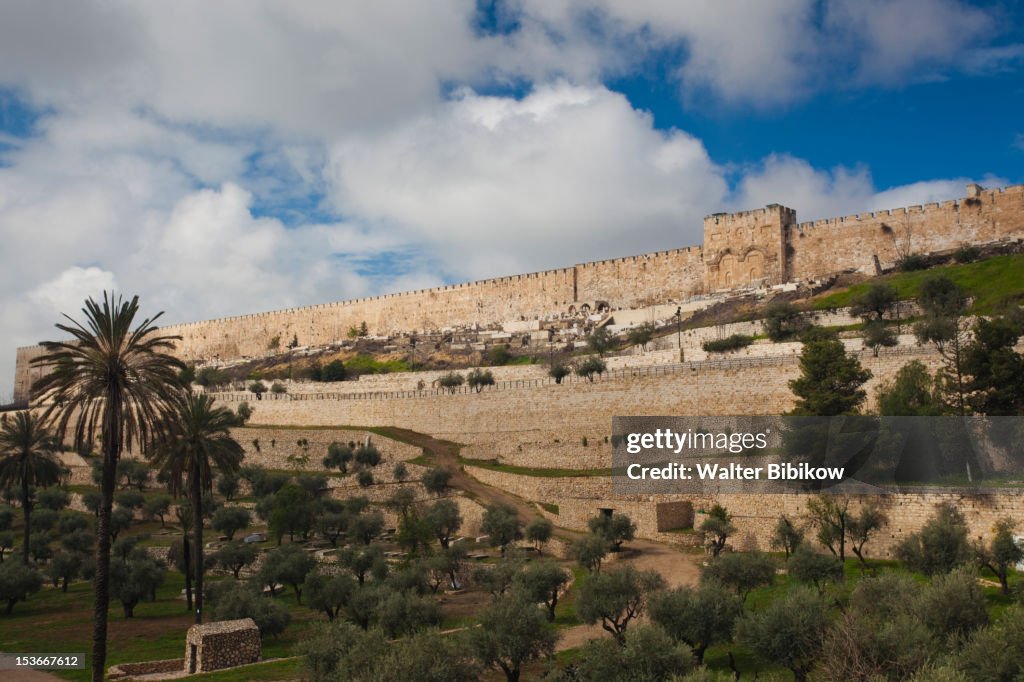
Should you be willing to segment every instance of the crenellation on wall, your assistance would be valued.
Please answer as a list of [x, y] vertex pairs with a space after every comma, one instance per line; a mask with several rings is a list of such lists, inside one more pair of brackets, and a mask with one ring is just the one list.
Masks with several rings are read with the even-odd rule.
[[[327, 345], [341, 340], [349, 328], [365, 322], [375, 335], [436, 331], [463, 326], [498, 324], [511, 319], [536, 319], [570, 312], [568, 306], [619, 309], [682, 301], [717, 290], [777, 284], [794, 280], [814, 280], [853, 270], [873, 275], [910, 254], [949, 254], [966, 243], [984, 245], [1024, 239], [1024, 185], [988, 189], [969, 184], [964, 198], [798, 223], [795, 210], [776, 204], [743, 212], [714, 214], [704, 219], [704, 244], [584, 263], [567, 267], [351, 300], [170, 325], [163, 331], [182, 337], [177, 351], [185, 361], [230, 360], [263, 355], [274, 335], [298, 336], [301, 346]], [[27, 399], [29, 353], [18, 350], [14, 400]]]

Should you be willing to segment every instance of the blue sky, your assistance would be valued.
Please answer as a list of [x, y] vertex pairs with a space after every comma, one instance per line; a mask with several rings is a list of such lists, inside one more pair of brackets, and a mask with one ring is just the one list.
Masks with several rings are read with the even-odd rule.
[[0, 402], [9, 390], [15, 348], [50, 336], [57, 317], [106, 287], [141, 295], [146, 310], [166, 310], [168, 321], [183, 321], [358, 297], [699, 243], [702, 215], [779, 203], [794, 207], [802, 220], [962, 196], [966, 181], [992, 185], [1024, 182], [1024, 10], [1018, 2], [949, 0], [689, 0], [571, 0], [307, 2], [224, 0], [142, 5], [125, 0], [41, 1], [0, 7], [0, 237], [6, 246], [0, 264]]

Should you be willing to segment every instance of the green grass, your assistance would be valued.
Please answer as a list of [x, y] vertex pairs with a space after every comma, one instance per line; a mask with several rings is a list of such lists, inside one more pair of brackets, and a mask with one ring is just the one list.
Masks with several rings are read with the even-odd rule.
[[296, 657], [259, 663], [237, 668], [191, 676], [186, 679], [191, 680], [199, 680], [205, 682], [246, 682], [250, 680], [270, 681], [275, 680], [288, 680], [301, 679], [304, 671], [304, 665], [302, 657]]
[[[0, 615], [0, 651], [87, 653], [90, 658], [93, 617], [92, 583], [80, 582], [72, 583], [67, 594], [48, 587], [17, 604], [12, 615]], [[193, 621], [182, 599], [178, 598], [183, 587], [183, 575], [169, 570], [165, 583], [157, 590], [157, 601], [139, 603], [133, 618], [125, 619], [120, 602], [113, 600], [109, 611], [108, 666], [122, 663], [179, 658], [184, 656], [185, 633]], [[292, 656], [294, 645], [303, 639], [312, 623], [324, 619], [321, 614], [296, 604], [290, 592], [277, 597], [278, 602], [287, 606], [292, 614], [292, 622], [281, 636], [263, 640], [263, 658], [279, 658]], [[242, 680], [251, 679], [263, 680], [295, 679], [301, 663], [266, 663], [266, 668], [236, 677], [212, 677], [208, 679]], [[90, 670], [55, 671], [61, 678], [72, 680], [89, 680]]]
[[581, 625], [581, 621], [576, 614], [576, 602], [580, 590], [590, 575], [589, 571], [583, 567], [573, 566], [571, 570], [575, 579], [569, 589], [561, 598], [556, 606], [554, 624], [560, 628], [566, 628]]
[[552, 503], [538, 502], [542, 509], [553, 515], [560, 515], [560, 510], [559, 505]]
[[399, 372], [411, 372], [413, 369], [409, 362], [405, 360], [388, 360], [384, 361], [378, 360], [372, 355], [362, 353], [344, 362], [346, 372], [346, 376], [351, 376], [365, 374], [381, 374]]
[[858, 297], [862, 295], [875, 283], [887, 283], [895, 288], [900, 299], [916, 298], [923, 282], [934, 277], [947, 276], [966, 290], [974, 301], [970, 312], [977, 314], [993, 314], [1007, 301], [1021, 298], [1024, 294], [1024, 254], [1014, 254], [994, 257], [974, 263], [943, 266], [920, 271], [894, 273], [870, 280], [822, 297], [814, 302], [814, 308], [820, 310], [849, 306]]
[[460, 464], [501, 472], [526, 476], [549, 478], [576, 477], [611, 476], [613, 469], [577, 469], [529, 467], [505, 464], [501, 464], [493, 459], [476, 459], [459, 457]]

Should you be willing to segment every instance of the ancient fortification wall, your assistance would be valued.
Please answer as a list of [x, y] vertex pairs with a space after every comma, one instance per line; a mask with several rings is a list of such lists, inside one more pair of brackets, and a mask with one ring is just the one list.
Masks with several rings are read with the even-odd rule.
[[[536, 319], [606, 305], [612, 308], [640, 307], [654, 303], [680, 303], [692, 296], [716, 290], [820, 278], [843, 271], [876, 272], [906, 255], [949, 252], [963, 245], [1024, 239], [1024, 185], [986, 191], [972, 184], [965, 199], [797, 224], [795, 210], [774, 204], [765, 208], [733, 214], [715, 214], [704, 219], [704, 245], [576, 265], [567, 268], [334, 303], [170, 326], [165, 331], [182, 337], [178, 351], [187, 361], [223, 360], [264, 355], [275, 336], [284, 344], [295, 337], [301, 345], [322, 345], [342, 339], [350, 327], [366, 322], [372, 334], [389, 334]], [[29, 382], [27, 361], [38, 349], [19, 349], [14, 400], [27, 399]]]
[[[475, 456], [486, 457], [485, 446], [497, 443], [581, 443], [583, 436], [596, 445], [609, 435], [613, 415], [741, 415], [778, 414], [792, 407], [793, 398], [787, 383], [800, 372], [795, 357], [784, 357], [731, 363], [701, 363], [679, 366], [658, 373], [638, 372], [604, 380], [559, 385], [549, 384], [496, 391], [388, 399], [287, 399], [250, 401], [255, 409], [250, 425], [368, 426], [397, 426], [476, 446]], [[866, 387], [870, 396], [879, 382], [891, 377], [909, 360], [918, 359], [935, 368], [940, 358], [927, 348], [913, 348], [900, 353], [884, 352], [877, 358], [862, 352], [859, 360], [874, 374]], [[524, 453], [516, 462], [528, 466], [551, 467], [545, 453]], [[505, 452], [511, 445], [500, 446]]]
[[890, 267], [900, 258], [909, 254], [926, 254], [952, 251], [966, 244], [980, 244], [1021, 239], [1024, 235], [1024, 185], [988, 190], [973, 185], [968, 187], [968, 196], [962, 199], [797, 224], [789, 229], [786, 249], [790, 252], [788, 279], [817, 279], [837, 272], [855, 270], [874, 275], [877, 266]]

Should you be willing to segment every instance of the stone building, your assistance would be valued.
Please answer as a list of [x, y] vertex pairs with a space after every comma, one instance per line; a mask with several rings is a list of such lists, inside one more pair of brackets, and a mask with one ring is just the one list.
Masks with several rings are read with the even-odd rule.
[[215, 670], [258, 662], [261, 657], [261, 642], [259, 630], [252, 618], [238, 619], [190, 626], [186, 638], [185, 671], [190, 674]]

